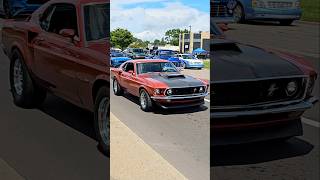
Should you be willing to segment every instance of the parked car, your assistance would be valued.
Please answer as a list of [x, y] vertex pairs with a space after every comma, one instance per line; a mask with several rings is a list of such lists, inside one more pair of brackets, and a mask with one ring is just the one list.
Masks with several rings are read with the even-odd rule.
[[177, 67], [182, 67], [182, 60], [179, 59], [176, 55], [173, 50], [159, 49], [161, 50], [158, 50], [154, 51], [154, 54], [153, 59], [160, 59], [167, 60], [171, 62]]
[[191, 54], [178, 54], [177, 56], [182, 62], [182, 67], [186, 69], [187, 68], [194, 68], [201, 69], [205, 66], [204, 65], [203, 61], [198, 59], [194, 56]]
[[113, 91], [115, 95], [122, 95], [124, 91], [126, 91], [135, 96], [139, 97], [140, 106], [143, 111], [150, 111], [154, 109], [155, 105], [157, 105], [165, 109], [193, 107], [194, 106], [200, 106], [204, 103], [204, 99], [207, 95], [208, 85], [206, 81], [181, 74], [171, 62], [167, 60], [149, 60], [131, 60], [124, 63], [118, 68], [111, 68], [111, 72], [113, 84]]
[[237, 0], [237, 4], [233, 11], [233, 17], [236, 22], [243, 22], [249, 20], [264, 20], [279, 21], [283, 25], [290, 25], [293, 21], [301, 18], [302, 11], [300, 4], [300, 0], [276, 0], [278, 1], [272, 0]]
[[37, 9], [43, 4], [47, 2], [49, 0], [0, 0], [0, 15], [2, 15], [6, 17], [7, 18], [11, 18], [20, 15], [29, 15]]
[[90, 2], [86, 0], [51, 0], [33, 13], [30, 18], [23, 20], [8, 20], [4, 22], [2, 30], [2, 46], [4, 51], [10, 59], [10, 85], [14, 103], [19, 107], [28, 108], [33, 108], [39, 106], [44, 102], [47, 93], [52, 93], [80, 107], [93, 112], [94, 126], [98, 141], [100, 146], [106, 154], [109, 150], [109, 141], [110, 143], [109, 128], [109, 68], [110, 58], [108, 54], [109, 48], [109, 43], [107, 40], [109, 19], [106, 18], [109, 11], [109, 1], [103, 0], [91, 0]]
[[111, 66], [114, 67], [118, 67], [123, 63], [129, 60], [133, 60], [131, 58], [127, 57], [124, 53], [120, 52], [112, 52], [110, 53], [111, 57]]
[[145, 59], [145, 55], [146, 56], [143, 49], [137, 48], [129, 48], [125, 50], [126, 55], [131, 58], [134, 59]]
[[211, 24], [211, 31], [213, 39], [211, 45], [212, 52], [211, 81], [211, 119], [212, 145], [221, 145], [236, 144], [278, 139], [287, 139], [294, 136], [299, 136], [303, 134], [301, 119], [302, 114], [316, 103], [317, 99], [312, 96], [313, 87], [317, 78], [317, 73], [312, 67], [309, 62], [302, 58], [291, 54], [274, 50], [267, 50], [253, 46], [243, 44], [225, 39], [223, 33], [213, 21]]

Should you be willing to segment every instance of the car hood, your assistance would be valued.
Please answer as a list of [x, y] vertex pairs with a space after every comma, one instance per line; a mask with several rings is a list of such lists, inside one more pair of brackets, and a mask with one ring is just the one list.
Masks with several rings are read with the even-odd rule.
[[175, 87], [184, 87], [197, 86], [201, 86], [205, 85], [201, 80], [194, 78], [193, 77], [184, 75], [180, 73], [148, 73], [143, 75], [141, 75], [145, 77], [145, 79], [155, 84], [155, 86], [157, 82], [166, 84], [167, 86], [172, 88]]
[[125, 57], [111, 57], [111, 60], [114, 61], [124, 61], [131, 60], [131, 58]]
[[224, 44], [220, 42], [213, 47], [213, 49], [217, 49], [213, 53], [213, 64], [211, 67], [211, 75], [213, 81], [228, 81], [248, 79], [267, 78], [283, 76], [290, 76], [303, 75], [304, 73], [296, 65], [291, 62], [284, 59], [276, 55], [259, 48], [251, 46], [226, 41]]
[[198, 59], [183, 59], [184, 61], [193, 62], [199, 62], [201, 63], [204, 62]]

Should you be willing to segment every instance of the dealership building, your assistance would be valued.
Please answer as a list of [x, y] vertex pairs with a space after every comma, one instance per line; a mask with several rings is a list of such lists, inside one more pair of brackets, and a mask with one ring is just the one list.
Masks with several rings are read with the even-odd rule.
[[196, 33], [190, 32], [191, 33], [186, 33], [180, 34], [179, 39], [179, 51], [182, 53], [191, 53], [196, 49], [201, 48], [209, 52], [210, 50], [210, 32], [200, 32]]

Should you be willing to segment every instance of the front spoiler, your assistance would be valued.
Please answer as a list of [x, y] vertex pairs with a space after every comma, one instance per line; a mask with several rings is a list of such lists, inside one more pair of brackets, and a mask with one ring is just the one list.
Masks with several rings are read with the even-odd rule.
[[310, 108], [319, 100], [314, 97], [312, 97], [299, 103], [289, 105], [285, 106], [276, 107], [272, 108], [255, 110], [248, 110], [228, 111], [224, 111], [214, 112], [216, 111], [212, 108], [211, 107], [210, 119], [221, 118], [232, 118], [244, 116], [252, 116], [268, 114], [276, 114], [290, 112], [300, 111], [304, 111]]

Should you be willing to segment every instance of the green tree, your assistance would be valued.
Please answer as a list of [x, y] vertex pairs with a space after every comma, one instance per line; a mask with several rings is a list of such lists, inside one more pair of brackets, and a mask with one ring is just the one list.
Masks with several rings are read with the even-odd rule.
[[129, 47], [134, 48], [141, 48], [146, 49], [148, 47], [149, 41], [144, 41], [140, 39], [134, 37], [134, 42], [129, 45]]
[[114, 47], [119, 48], [123, 50], [129, 46], [130, 44], [134, 42], [134, 38], [131, 32], [126, 29], [117, 28], [111, 32], [111, 45]]
[[187, 33], [190, 32], [186, 29], [183, 30], [179, 29], [169, 29], [171, 30], [167, 30], [165, 34], [165, 39], [168, 43], [172, 45], [177, 46], [179, 45], [179, 35], [183, 33]]
[[160, 45], [160, 40], [159, 39], [155, 39], [153, 43], [154, 46], [156, 46]]

